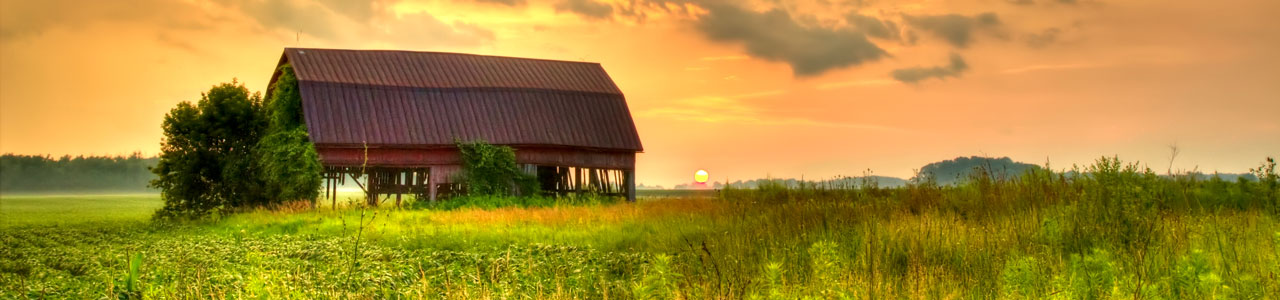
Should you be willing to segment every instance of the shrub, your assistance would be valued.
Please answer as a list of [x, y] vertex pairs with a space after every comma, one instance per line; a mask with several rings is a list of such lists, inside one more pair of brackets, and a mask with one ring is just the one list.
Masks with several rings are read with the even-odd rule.
[[514, 150], [510, 147], [493, 145], [481, 140], [469, 142], [455, 142], [460, 150], [463, 169], [461, 176], [467, 187], [467, 194], [472, 195], [488, 195], [497, 196], [520, 195], [537, 195], [538, 184], [535, 176], [521, 172], [516, 163]]
[[1202, 298], [1207, 298], [1222, 282], [1222, 278], [1214, 272], [1207, 256], [1201, 250], [1193, 250], [1191, 254], [1179, 260], [1174, 269], [1169, 284], [1169, 290], [1172, 298], [1181, 298], [1185, 299]]
[[1033, 299], [1043, 297], [1048, 289], [1047, 277], [1043, 271], [1038, 261], [1034, 257], [1028, 256], [1015, 259], [1007, 263], [1001, 273], [1002, 281], [1004, 289], [1004, 296], [1010, 298]]
[[1093, 300], [1098, 299], [1104, 299], [1110, 296], [1114, 285], [1117, 273], [1109, 251], [1096, 249], [1086, 255], [1076, 254], [1072, 256], [1069, 264], [1070, 274], [1069, 290], [1072, 298]]
[[773, 262], [765, 265], [764, 270], [764, 277], [762, 289], [764, 293], [763, 295], [757, 294], [752, 295], [751, 299], [762, 299], [775, 300], [786, 299], [784, 292], [784, 288], [781, 277], [782, 277], [781, 263]]
[[636, 299], [677, 299], [678, 292], [676, 285], [676, 281], [681, 275], [671, 270], [671, 265], [672, 259], [670, 255], [660, 254], [655, 256], [646, 273], [641, 280], [632, 284], [632, 296]]
[[843, 299], [851, 297], [851, 293], [841, 284], [844, 282], [841, 278], [842, 262], [838, 254], [837, 243], [830, 241], [820, 241], [812, 244], [808, 251], [810, 256], [812, 272], [812, 276], [810, 279], [810, 285], [816, 287], [817, 291], [821, 298], [826, 299]]
[[273, 133], [262, 140], [258, 145], [258, 162], [262, 167], [262, 174], [267, 185], [266, 189], [272, 196], [270, 204], [279, 204], [285, 202], [297, 200], [310, 200], [314, 205], [314, 200], [318, 197], [322, 179], [322, 169], [317, 152], [309, 141], [306, 131], [300, 128], [295, 128]]
[[1274, 213], [1280, 215], [1280, 176], [1276, 172], [1276, 163], [1275, 159], [1271, 157], [1267, 157], [1265, 161], [1259, 167], [1250, 169], [1250, 172], [1254, 174], [1258, 179], [1258, 193], [1261, 199], [1269, 200], [1270, 209]]

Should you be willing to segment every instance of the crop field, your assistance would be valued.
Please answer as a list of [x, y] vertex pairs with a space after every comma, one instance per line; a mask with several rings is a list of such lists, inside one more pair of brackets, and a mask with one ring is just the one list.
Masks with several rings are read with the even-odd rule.
[[[1103, 160], [1083, 178], [1041, 171], [1010, 179], [979, 175], [958, 186], [939, 186], [925, 182], [900, 187], [765, 184], [753, 189], [724, 189], [709, 197], [651, 196], [634, 203], [611, 201], [553, 201], [536, 205], [373, 208], [350, 206], [249, 211], [200, 221], [170, 223], [150, 221], [146, 214], [160, 204], [154, 196], [1, 197], [0, 298], [258, 298], [301, 299], [329, 298], [494, 299], [1076, 299], [1273, 299], [1280, 295], [1280, 204], [1275, 183], [1164, 177]], [[479, 203], [494, 199], [451, 199]]]
[[54, 225], [64, 223], [105, 222], [118, 221], [136, 221], [148, 219], [163, 204], [158, 194], [111, 194], [109, 195], [0, 195], [0, 228], [12, 226], [31, 225]]

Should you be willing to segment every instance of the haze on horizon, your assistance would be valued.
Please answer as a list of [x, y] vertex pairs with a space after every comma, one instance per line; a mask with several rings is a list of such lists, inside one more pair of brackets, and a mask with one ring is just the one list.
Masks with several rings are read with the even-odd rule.
[[668, 186], [690, 182], [694, 171], [705, 168], [713, 181], [777, 177], [826, 178], [872, 170], [878, 175], [910, 177], [914, 167], [959, 156], [986, 155], [1065, 168], [1111, 154], [1164, 171], [1172, 144], [1182, 150], [1172, 168], [1242, 173], [1268, 156], [1280, 156], [1280, 22], [1274, 20], [1280, 1], [1254, 0], [1199, 2], [1140, 0], [785, 1], [655, 0], [232, 0], [24, 1], [0, 0], [0, 154], [154, 154], [159, 150], [161, 117], [179, 101], [193, 101], [214, 84], [237, 79], [253, 91], [263, 91], [283, 47], [303, 47], [437, 51], [600, 62], [625, 93], [646, 150], [637, 160], [639, 183]]

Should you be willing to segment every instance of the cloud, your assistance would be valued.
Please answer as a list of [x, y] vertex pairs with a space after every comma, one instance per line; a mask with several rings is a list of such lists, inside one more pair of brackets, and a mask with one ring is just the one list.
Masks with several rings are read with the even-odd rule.
[[713, 41], [743, 44], [750, 56], [770, 61], [784, 62], [790, 65], [795, 76], [815, 76], [832, 69], [856, 65], [880, 59], [888, 55], [885, 51], [867, 39], [867, 34], [852, 28], [840, 28], [834, 29], [807, 27], [798, 23], [785, 11], [776, 9], [765, 12], [753, 12], [738, 7], [725, 5], [707, 5], [708, 13], [697, 20], [695, 27]]
[[871, 37], [883, 39], [897, 40], [899, 37], [899, 32], [896, 24], [891, 21], [881, 20], [876, 18], [855, 13], [851, 13], [846, 18], [847, 21], [855, 30], [860, 31]]
[[1024, 35], [1024, 40], [1028, 46], [1035, 48], [1042, 48], [1052, 44], [1057, 41], [1057, 39], [1062, 30], [1055, 28], [1048, 28], [1039, 33], [1031, 33]]
[[907, 23], [917, 29], [931, 33], [935, 36], [942, 39], [956, 47], [965, 48], [972, 42], [974, 32], [981, 29], [991, 29], [999, 26], [1000, 22], [996, 15], [989, 12], [971, 16], [956, 14], [915, 16], [909, 15], [902, 16]]
[[286, 30], [326, 39], [334, 39], [338, 36], [333, 18], [338, 15], [321, 3], [296, 0], [242, 1], [223, 0], [224, 4], [237, 8], [268, 30]]
[[178, 1], [144, 0], [100, 1], [46, 0], [44, 1], [0, 1], [0, 40], [7, 41], [41, 35], [51, 30], [67, 29], [72, 30], [81, 29], [97, 23], [110, 22], [132, 22], [156, 24], [157, 28], [174, 29], [189, 29], [212, 28], [207, 22], [209, 16], [192, 5]]
[[772, 97], [785, 94], [785, 91], [771, 90], [740, 95], [726, 96], [704, 96], [682, 99], [671, 105], [636, 112], [636, 116], [642, 118], [658, 118], [709, 123], [725, 123], [747, 125], [776, 126], [801, 126], [854, 129], [897, 132], [909, 132], [905, 129], [872, 124], [824, 121], [809, 118], [781, 116], [776, 112], [770, 111], [745, 103], [746, 99], [766, 97]]
[[574, 13], [589, 19], [608, 19], [612, 17], [614, 10], [612, 6], [606, 3], [598, 2], [594, 0], [563, 0], [555, 5], [556, 12], [569, 12]]
[[382, 32], [379, 38], [399, 45], [420, 49], [429, 49], [441, 47], [476, 47], [495, 40], [495, 34], [490, 30], [471, 24], [459, 22], [448, 24], [427, 13], [404, 14], [397, 18], [387, 26], [387, 30]]
[[129, 2], [50, 0], [46, 1], [15, 3], [0, 2], [0, 40], [9, 40], [39, 35], [49, 30], [62, 29], [76, 30], [101, 23], [137, 23], [154, 32], [157, 41], [164, 46], [199, 54], [199, 46], [179, 37], [190, 35], [183, 31], [206, 31], [224, 29], [230, 25], [247, 26], [250, 31], [259, 30], [287, 37], [292, 41], [294, 32], [330, 41], [341, 41], [353, 37], [367, 37], [382, 42], [413, 48], [460, 47], [473, 47], [494, 41], [494, 32], [472, 24], [458, 22], [447, 24], [427, 13], [411, 13], [397, 16], [388, 10], [397, 0], [372, 0], [360, 1], [326, 0], [214, 0], [210, 8], [179, 1], [153, 0], [125, 0]]
[[473, 1], [481, 3], [497, 4], [509, 6], [524, 6], [528, 2], [525, 0], [473, 0]]
[[316, 0], [322, 5], [334, 12], [338, 14], [343, 15], [355, 21], [366, 22], [377, 17], [387, 16], [391, 13], [390, 9], [398, 0]]
[[933, 78], [943, 79], [947, 77], [959, 77], [959, 75], [968, 69], [968, 65], [959, 54], [952, 53], [950, 57], [950, 65], [927, 67], [916, 67], [893, 70], [890, 75], [896, 80], [904, 83], [915, 84], [921, 81]]

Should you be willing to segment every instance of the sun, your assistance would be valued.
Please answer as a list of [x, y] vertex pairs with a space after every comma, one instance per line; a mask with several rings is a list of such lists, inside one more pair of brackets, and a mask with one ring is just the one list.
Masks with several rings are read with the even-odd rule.
[[708, 172], [704, 170], [699, 170], [695, 172], [694, 179], [697, 183], [706, 183], [708, 179]]

